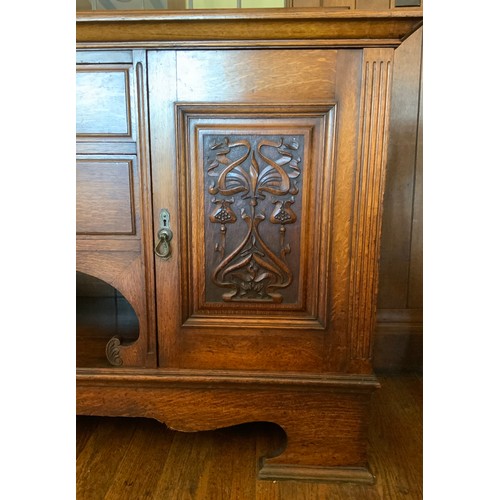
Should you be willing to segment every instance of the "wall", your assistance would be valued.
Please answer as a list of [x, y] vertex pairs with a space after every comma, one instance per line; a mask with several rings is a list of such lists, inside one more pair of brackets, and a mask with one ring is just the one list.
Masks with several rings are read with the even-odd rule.
[[423, 166], [422, 155], [422, 28], [409, 37], [395, 52], [391, 120], [389, 138], [388, 159], [382, 232], [377, 325], [374, 350], [374, 366], [379, 369], [422, 369], [422, 289], [423, 281], [422, 274], [423, 260], [422, 215], [423, 210], [422, 189]]

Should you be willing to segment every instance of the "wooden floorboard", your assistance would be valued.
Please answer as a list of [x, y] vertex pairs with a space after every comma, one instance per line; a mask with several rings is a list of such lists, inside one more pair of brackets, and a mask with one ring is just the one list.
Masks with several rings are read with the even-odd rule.
[[257, 479], [257, 458], [277, 448], [284, 441], [283, 431], [276, 425], [267, 423], [247, 424], [209, 432], [183, 433], [172, 431], [155, 420], [136, 418], [77, 417], [76, 449], [77, 453], [76, 480], [77, 500], [138, 500], [142, 499], [173, 500], [330, 500], [395, 500], [399, 499], [422, 500], [422, 377], [417, 374], [403, 374], [395, 376], [379, 376], [382, 387], [374, 396], [370, 430], [369, 453], [370, 467], [377, 479], [374, 486], [290, 481], [262, 481]]

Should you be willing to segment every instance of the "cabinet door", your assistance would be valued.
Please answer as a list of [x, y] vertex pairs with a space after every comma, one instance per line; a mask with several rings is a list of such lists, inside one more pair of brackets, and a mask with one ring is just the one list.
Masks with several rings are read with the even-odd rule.
[[352, 354], [350, 307], [353, 301], [351, 265], [353, 222], [359, 180], [357, 176], [363, 61], [363, 50], [267, 50], [152, 51], [148, 54], [154, 220], [156, 234], [161, 228], [160, 209], [169, 210], [172, 235], [169, 259], [156, 257], [157, 314], [160, 366], [173, 368], [307, 372], [337, 372], [349, 370]]

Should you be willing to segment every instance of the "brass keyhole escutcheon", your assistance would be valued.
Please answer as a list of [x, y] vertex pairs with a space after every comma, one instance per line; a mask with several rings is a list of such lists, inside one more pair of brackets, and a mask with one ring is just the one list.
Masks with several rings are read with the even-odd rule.
[[173, 234], [170, 228], [170, 215], [168, 209], [162, 208], [159, 215], [160, 223], [160, 228], [157, 234], [158, 242], [154, 250], [156, 255], [164, 260], [168, 260], [171, 256], [171, 251], [170, 242], [173, 238]]

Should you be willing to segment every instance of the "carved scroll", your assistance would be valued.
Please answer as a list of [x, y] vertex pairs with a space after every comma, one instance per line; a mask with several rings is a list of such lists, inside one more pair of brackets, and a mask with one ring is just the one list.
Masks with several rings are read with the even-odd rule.
[[106, 346], [106, 356], [110, 364], [114, 366], [118, 366], [118, 367], [123, 365], [123, 361], [121, 357], [120, 349], [121, 343], [120, 339], [116, 336], [113, 336], [108, 342]]
[[292, 251], [299, 252], [297, 241], [293, 247], [287, 241], [287, 225], [297, 224], [298, 217], [293, 207], [300, 188], [300, 166], [303, 147], [303, 137], [248, 136], [206, 136], [204, 154], [206, 159], [205, 176], [207, 185], [205, 196], [209, 196], [212, 209], [208, 215], [208, 220], [219, 227], [218, 238], [212, 248], [218, 255], [210, 274], [210, 280], [222, 292], [219, 301], [268, 301], [278, 303], [283, 301], [282, 290], [290, 286], [295, 276], [286, 258]]

